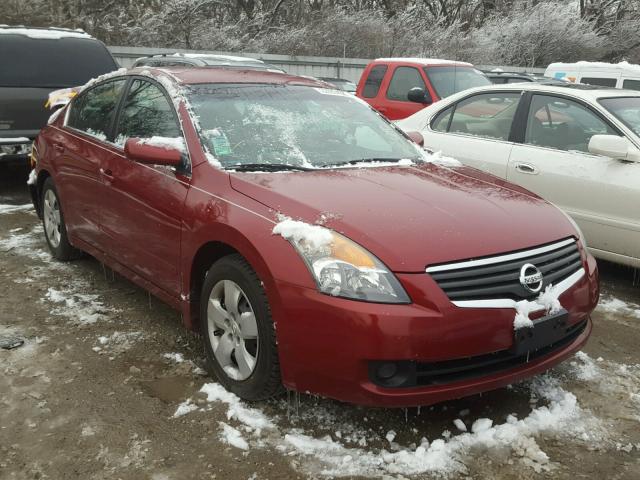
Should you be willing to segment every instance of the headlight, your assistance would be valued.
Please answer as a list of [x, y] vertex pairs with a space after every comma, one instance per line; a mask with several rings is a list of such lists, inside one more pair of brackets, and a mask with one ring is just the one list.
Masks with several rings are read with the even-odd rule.
[[[320, 291], [329, 295], [370, 302], [389, 303], [410, 303], [409, 297], [393, 273], [379, 260], [373, 255], [362, 247], [344, 236], [323, 227], [306, 225], [321, 233], [313, 238], [307, 238], [303, 235], [288, 235], [275, 229], [273, 233], [280, 233], [292, 243], [307, 265]], [[316, 241], [320, 237], [324, 237], [324, 241]]]
[[[561, 209], [559, 209], [573, 226], [578, 233], [579, 234], [579, 238], [582, 243], [584, 248], [586, 249], [587, 248], [587, 244], [586, 239], [581, 229], [572, 217], [565, 212]], [[557, 205], [556, 208], [558, 208]]]

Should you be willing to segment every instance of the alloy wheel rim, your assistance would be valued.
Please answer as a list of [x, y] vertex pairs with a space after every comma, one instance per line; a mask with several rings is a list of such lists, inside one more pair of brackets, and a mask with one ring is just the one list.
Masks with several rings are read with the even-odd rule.
[[45, 195], [44, 200], [43, 216], [44, 222], [45, 233], [51, 245], [55, 248], [59, 247], [61, 235], [60, 229], [61, 225], [61, 221], [59, 204], [56, 196], [52, 190], [48, 190]]
[[207, 323], [210, 342], [215, 358], [230, 379], [242, 381], [250, 377], [256, 367], [258, 352], [258, 329], [255, 313], [245, 293], [236, 283], [230, 280], [222, 280], [215, 284], [208, 299], [207, 312]]

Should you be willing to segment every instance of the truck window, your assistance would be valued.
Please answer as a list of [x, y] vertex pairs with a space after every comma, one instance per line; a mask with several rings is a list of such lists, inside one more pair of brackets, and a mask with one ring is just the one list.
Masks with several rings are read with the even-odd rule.
[[388, 67], [385, 65], [375, 65], [370, 71], [364, 85], [363, 93], [363, 97], [368, 98], [372, 98], [376, 97], [380, 88], [383, 79], [386, 73]]
[[408, 93], [410, 89], [417, 87], [427, 90], [425, 84], [417, 68], [413, 67], [405, 67], [401, 66], [396, 68], [389, 84], [386, 95], [389, 100], [408, 101]]
[[583, 77], [579, 82], [591, 85], [609, 87], [616, 87], [617, 79], [613, 78], [609, 78], [587, 77]]
[[640, 90], [640, 80], [637, 80], [625, 79], [623, 83], [623, 88], [626, 89], [636, 90]]

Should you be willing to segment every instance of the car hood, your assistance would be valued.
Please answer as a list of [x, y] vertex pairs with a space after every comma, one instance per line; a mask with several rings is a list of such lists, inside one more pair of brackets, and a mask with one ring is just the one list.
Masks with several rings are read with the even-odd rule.
[[571, 224], [558, 209], [522, 188], [469, 167], [447, 168], [430, 163], [417, 166], [401, 166], [366, 168], [344, 168], [307, 172], [267, 173], [231, 173], [230, 178], [232, 188], [272, 209], [281, 214], [313, 224], [322, 224], [347, 236], [369, 250], [395, 272], [423, 272], [428, 265], [480, 257], [532, 247], [576, 235]]

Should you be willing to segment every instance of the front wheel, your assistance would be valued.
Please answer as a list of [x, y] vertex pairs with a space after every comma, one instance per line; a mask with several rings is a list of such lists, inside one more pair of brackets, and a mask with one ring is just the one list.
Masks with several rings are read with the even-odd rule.
[[66, 261], [80, 257], [80, 251], [73, 247], [68, 240], [66, 227], [57, 190], [52, 178], [48, 177], [43, 184], [41, 206], [43, 226], [47, 243], [52, 254], [56, 259]]
[[242, 256], [235, 254], [223, 258], [213, 264], [207, 274], [202, 290], [201, 313], [208, 369], [226, 389], [247, 400], [262, 400], [272, 396], [282, 390], [280, 371], [274, 327], [266, 294], [260, 280], [255, 272]]

